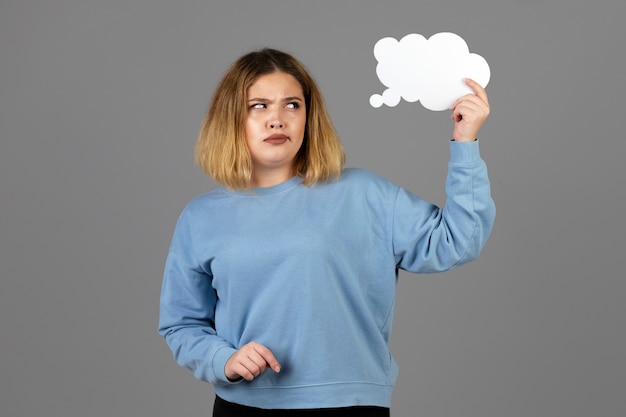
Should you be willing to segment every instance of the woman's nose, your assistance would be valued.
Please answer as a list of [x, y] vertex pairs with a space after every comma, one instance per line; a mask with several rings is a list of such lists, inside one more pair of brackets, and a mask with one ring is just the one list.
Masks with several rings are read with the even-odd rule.
[[271, 119], [269, 123], [269, 127], [273, 129], [276, 128], [283, 128], [283, 122], [276, 118], [272, 119]]

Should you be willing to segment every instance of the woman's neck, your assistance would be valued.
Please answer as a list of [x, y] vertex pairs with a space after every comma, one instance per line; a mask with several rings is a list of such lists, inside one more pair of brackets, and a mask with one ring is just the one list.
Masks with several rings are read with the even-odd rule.
[[274, 186], [282, 183], [290, 179], [294, 176], [293, 170], [291, 168], [287, 170], [257, 170], [253, 172], [252, 184], [254, 188], [265, 188]]

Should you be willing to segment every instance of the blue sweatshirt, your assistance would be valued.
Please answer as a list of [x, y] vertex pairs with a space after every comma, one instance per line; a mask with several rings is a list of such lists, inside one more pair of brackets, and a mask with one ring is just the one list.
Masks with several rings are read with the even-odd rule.
[[[445, 208], [440, 209], [373, 173], [360, 169], [345, 169], [338, 181], [306, 187], [295, 177], [274, 187], [255, 189], [254, 194], [216, 189], [191, 201], [180, 215], [166, 262], [161, 298], [159, 331], [166, 339], [178, 364], [190, 369], [198, 379], [210, 382], [219, 396], [231, 402], [263, 408], [310, 408], [370, 405], [389, 407], [398, 369], [389, 350], [398, 269], [421, 273], [444, 271], [474, 259], [478, 256], [491, 230], [495, 214], [486, 167], [479, 155], [478, 143], [452, 143], [446, 188], [447, 198]], [[281, 364], [280, 374], [269, 370], [252, 381], [231, 382], [225, 377], [224, 368], [228, 358], [239, 348], [252, 340], [269, 348]]]

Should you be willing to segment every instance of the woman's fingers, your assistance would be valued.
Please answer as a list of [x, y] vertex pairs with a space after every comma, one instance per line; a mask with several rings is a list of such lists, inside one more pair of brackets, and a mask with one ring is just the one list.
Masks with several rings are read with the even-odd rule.
[[453, 132], [453, 139], [456, 141], [473, 141], [477, 138], [477, 134], [490, 112], [490, 108], [487, 95], [485, 89], [476, 82], [470, 79], [466, 79], [466, 83], [474, 92], [474, 94], [468, 94], [456, 100], [450, 108], [453, 111], [451, 117], [455, 124]]
[[266, 370], [268, 366], [276, 372], [280, 372], [280, 365], [269, 348], [255, 342], [250, 342], [242, 347], [234, 354], [228, 360], [225, 367], [225, 375], [231, 380], [235, 380], [241, 378], [251, 381], [260, 375]]

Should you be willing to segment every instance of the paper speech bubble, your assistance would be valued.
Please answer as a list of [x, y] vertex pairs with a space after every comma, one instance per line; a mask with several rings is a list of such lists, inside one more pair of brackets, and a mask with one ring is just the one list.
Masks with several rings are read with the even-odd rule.
[[447, 110], [458, 97], [474, 92], [464, 83], [464, 78], [471, 78], [485, 88], [490, 80], [490, 67], [482, 56], [470, 52], [467, 43], [459, 35], [448, 32], [440, 32], [427, 39], [419, 34], [408, 34], [399, 41], [391, 37], [382, 38], [375, 44], [374, 55], [378, 62], [376, 72], [380, 82], [388, 88], [381, 94], [375, 94], [370, 97], [370, 104], [377, 109], [384, 104], [391, 107], [395, 106], [403, 99], [408, 102], [420, 101], [425, 108], [435, 111]]

